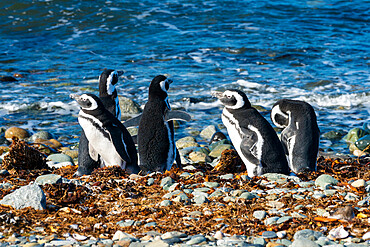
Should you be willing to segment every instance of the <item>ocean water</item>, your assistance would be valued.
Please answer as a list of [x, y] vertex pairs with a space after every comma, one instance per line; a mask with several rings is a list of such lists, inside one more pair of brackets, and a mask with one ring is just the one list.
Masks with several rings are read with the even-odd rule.
[[[370, 2], [361, 0], [345, 1], [290, 1], [286, 2], [261, 0], [255, 1], [198, 1], [173, 0], [169, 1], [127, 1], [28, 0], [20, 1], [1, 0], [0, 5], [0, 76], [17, 76], [17, 82], [0, 82], [0, 126], [21, 126], [33, 131], [48, 130], [57, 137], [63, 137], [66, 144], [76, 143], [80, 128], [77, 122], [78, 106], [69, 97], [70, 93], [92, 92], [98, 94], [98, 76], [105, 67], [126, 71], [118, 85], [119, 94], [132, 98], [142, 105], [146, 103], [148, 86], [152, 78], [159, 74], [166, 74], [174, 80], [169, 91], [171, 106], [187, 110], [193, 116], [193, 121], [181, 125], [176, 134], [177, 139], [188, 134], [189, 129], [200, 130], [208, 124], [220, 124], [221, 105], [211, 95], [211, 91], [235, 88], [243, 90], [253, 104], [262, 106], [269, 110], [276, 101], [282, 98], [297, 99], [307, 101], [315, 108], [321, 133], [333, 130], [348, 130], [370, 121], [370, 73], [369, 69], [370, 45]], [[322, 139], [321, 146], [324, 150], [330, 148], [340, 152], [348, 152], [345, 143], [335, 143]], [[261, 113], [269, 120], [269, 111]]]

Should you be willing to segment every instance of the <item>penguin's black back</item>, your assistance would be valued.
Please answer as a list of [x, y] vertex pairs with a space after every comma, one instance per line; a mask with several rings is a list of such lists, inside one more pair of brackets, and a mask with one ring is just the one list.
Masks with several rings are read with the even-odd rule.
[[[167, 161], [169, 146], [168, 128], [165, 125], [164, 116], [166, 108], [166, 104], [161, 98], [157, 97], [150, 97], [147, 103], [144, 108], [141, 119], [140, 120], [138, 134], [138, 148], [139, 152], [140, 164], [141, 168], [146, 171], [158, 171], [158, 168], [162, 168], [166, 165]], [[171, 120], [168, 124], [173, 131], [173, 124]]]
[[251, 125], [257, 129], [261, 135], [264, 141], [262, 147], [262, 154], [261, 161], [263, 168], [261, 173], [276, 173], [289, 174], [289, 167], [285, 155], [283, 147], [275, 131], [269, 123], [255, 108], [251, 107], [246, 107], [248, 108], [236, 109], [237, 110], [228, 109], [230, 113], [232, 113], [234, 118], [239, 122], [240, 127], [248, 129], [248, 126]]
[[295, 123], [291, 123], [291, 126], [287, 126], [287, 130], [283, 131], [294, 131], [296, 138], [295, 142], [299, 145], [293, 151], [293, 156], [300, 160], [301, 167], [306, 167], [304, 169], [315, 170], [316, 159], [319, 147], [319, 143], [320, 131], [317, 124], [317, 118], [314, 110], [312, 106], [306, 102], [296, 100], [282, 99], [275, 103], [275, 105], [279, 105], [281, 111], [285, 113], [290, 111], [294, 122], [299, 122], [299, 129], [296, 129]]

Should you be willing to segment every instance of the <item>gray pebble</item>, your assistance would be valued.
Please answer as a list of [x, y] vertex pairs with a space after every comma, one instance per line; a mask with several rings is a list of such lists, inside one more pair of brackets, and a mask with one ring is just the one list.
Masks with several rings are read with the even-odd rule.
[[248, 200], [250, 200], [256, 197], [255, 195], [249, 192], [245, 192], [243, 193], [238, 197], [240, 198]]
[[214, 188], [219, 187], [219, 183], [217, 182], [204, 182], [203, 185], [210, 188]]
[[315, 242], [308, 239], [301, 238], [301, 239], [294, 240], [291, 246], [292, 247], [321, 247], [316, 243]]
[[265, 219], [265, 224], [268, 225], [272, 225], [276, 224], [276, 223], [280, 217], [274, 216], [275, 217], [270, 217]]
[[151, 222], [147, 223], [143, 226], [146, 227], [156, 227], [157, 225], [157, 223], [155, 222]]
[[337, 180], [331, 176], [326, 174], [321, 174], [315, 181], [315, 186], [320, 187], [323, 189], [325, 189], [327, 185], [336, 185], [338, 182], [338, 180]]
[[262, 234], [262, 238], [277, 238], [277, 234], [273, 231], [264, 231]]
[[194, 245], [199, 244], [208, 240], [203, 236], [201, 235], [198, 235], [193, 237], [188, 241], [185, 243], [188, 245]]
[[47, 175], [42, 175], [36, 178], [35, 183], [39, 185], [52, 184], [57, 184], [62, 182], [62, 177], [60, 175], [54, 174], [45, 174]]
[[172, 200], [175, 202], [187, 202], [189, 200], [188, 196], [184, 193], [183, 192], [181, 193]]
[[166, 185], [171, 186], [174, 182], [174, 180], [170, 177], [166, 177], [162, 179], [160, 185], [162, 188]]
[[198, 195], [200, 196], [195, 196], [193, 199], [194, 203], [198, 205], [199, 205], [209, 202], [209, 200], [207, 199], [208, 198], [202, 195]]
[[47, 161], [48, 160], [52, 161], [56, 163], [60, 163], [69, 162], [73, 164], [73, 159], [69, 156], [65, 154], [59, 153], [55, 154], [52, 154], [47, 157]]
[[161, 237], [163, 239], [178, 238], [186, 238], [187, 236], [187, 234], [181, 232], [175, 231], [171, 231], [173, 232], [168, 232], [164, 233]]
[[255, 218], [261, 220], [265, 218], [267, 214], [266, 211], [262, 210], [256, 210], [258, 211], [254, 211], [253, 216]]
[[294, 237], [293, 237], [295, 240], [302, 239], [316, 240], [321, 237], [323, 237], [323, 234], [320, 232], [314, 231], [309, 229], [306, 229], [298, 231], [294, 234]]
[[31, 184], [26, 186], [21, 187], [10, 194], [6, 195], [0, 202], [0, 204], [9, 205], [17, 209], [21, 209], [27, 207], [31, 207], [37, 210], [42, 210], [46, 208], [46, 198], [44, 193], [38, 184]]
[[284, 216], [280, 218], [279, 218], [276, 223], [279, 224], [286, 222], [292, 219], [294, 217], [288, 216]]
[[226, 175], [222, 175], [221, 174], [220, 179], [230, 180], [234, 178], [234, 175], [232, 174], [224, 174]]

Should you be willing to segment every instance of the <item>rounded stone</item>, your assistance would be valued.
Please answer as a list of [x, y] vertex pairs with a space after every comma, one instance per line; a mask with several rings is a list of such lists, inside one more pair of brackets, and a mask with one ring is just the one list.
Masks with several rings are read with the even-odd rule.
[[188, 136], [180, 139], [176, 142], [176, 146], [178, 149], [182, 149], [192, 147], [199, 147], [199, 144], [197, 143], [195, 138], [191, 136]]
[[336, 185], [338, 182], [338, 180], [329, 175], [325, 174], [321, 174], [315, 181], [315, 186], [320, 187], [324, 189], [328, 185]]
[[306, 239], [302, 238], [304, 239], [300, 239], [294, 240], [291, 246], [292, 247], [321, 247], [318, 244], [313, 241]]
[[214, 188], [219, 187], [219, 183], [217, 182], [204, 182], [203, 185], [209, 188]]
[[162, 187], [164, 187], [166, 185], [171, 186], [174, 182], [174, 180], [170, 177], [166, 177], [162, 179], [160, 185]]
[[122, 116], [129, 115], [134, 115], [138, 114], [142, 112], [140, 105], [131, 99], [126, 97], [120, 96], [118, 96], [119, 100], [119, 105], [121, 110], [121, 114]]
[[53, 139], [52, 134], [48, 133], [50, 132], [44, 131], [39, 131], [37, 132], [30, 137], [30, 140], [33, 142], [38, 139], [46, 140]]
[[261, 220], [265, 218], [267, 214], [266, 211], [262, 210], [256, 210], [258, 211], [254, 211], [253, 216], [255, 218]]
[[242, 199], [250, 200], [256, 197], [255, 196], [255, 195], [249, 192], [245, 192], [243, 193], [238, 197]]
[[355, 181], [351, 184], [351, 185], [356, 188], [363, 187], [367, 184], [366, 183], [364, 179], [359, 179]]
[[277, 234], [273, 231], [264, 231], [262, 234], [262, 238], [276, 238], [277, 236]]
[[194, 162], [199, 162], [203, 163], [207, 162], [211, 162], [211, 160], [208, 156], [207, 154], [200, 152], [194, 151], [196, 152], [191, 152], [189, 155], [190, 160], [192, 160]]
[[359, 139], [367, 134], [367, 133], [364, 129], [358, 128], [352, 128], [348, 133], [348, 134], [343, 137], [343, 140], [347, 142], [354, 143]]
[[207, 126], [205, 129], [204, 129], [201, 131], [200, 136], [201, 137], [204, 139], [209, 141], [217, 131], [217, 130], [216, 126], [212, 125]]
[[63, 182], [62, 181], [62, 177], [60, 175], [54, 174], [49, 174], [45, 175], [42, 175], [36, 178], [35, 183], [39, 185], [51, 184], [55, 184]]
[[294, 235], [294, 237], [293, 237], [295, 240], [302, 239], [316, 240], [319, 238], [324, 236], [321, 232], [315, 231], [309, 229], [305, 229], [303, 230], [297, 231]]
[[29, 137], [30, 135], [28, 131], [22, 128], [16, 127], [9, 127], [5, 132], [5, 137], [7, 140], [11, 140], [14, 137], [16, 137], [20, 139], [25, 139]]
[[233, 147], [233, 146], [229, 144], [221, 144], [217, 146], [209, 153], [210, 158], [211, 157], [216, 158], [222, 155], [220, 154], [225, 150], [234, 148]]
[[164, 200], [160, 203], [161, 204], [159, 205], [164, 207], [172, 205], [172, 202], [169, 200]]
[[73, 161], [72, 157], [71, 157], [65, 154], [59, 153], [57, 154], [52, 154], [47, 157], [47, 160], [54, 161], [52, 162], [58, 163], [71, 162], [73, 165]]
[[66, 150], [64, 151], [63, 152], [63, 153], [69, 156], [73, 159], [78, 158], [78, 150]]

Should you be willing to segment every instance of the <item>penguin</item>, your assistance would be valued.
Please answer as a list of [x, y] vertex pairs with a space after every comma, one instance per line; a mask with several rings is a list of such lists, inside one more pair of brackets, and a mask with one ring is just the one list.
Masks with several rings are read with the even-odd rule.
[[148, 101], [145, 106], [142, 114], [133, 120], [139, 121], [138, 133], [137, 137], [139, 158], [140, 162], [140, 168], [145, 172], [152, 172], [170, 170], [175, 160], [178, 167], [181, 168], [181, 163], [180, 156], [175, 144], [174, 135], [174, 129], [173, 120], [178, 119], [189, 121], [191, 117], [187, 113], [180, 111], [172, 111], [168, 99], [168, 94], [167, 92], [172, 81], [163, 75], [158, 75], [150, 82]]
[[[121, 113], [119, 105], [118, 95], [115, 86], [118, 82], [118, 78], [123, 74], [123, 71], [117, 71], [110, 69], [104, 69], [104, 70], [99, 77], [99, 96], [105, 108], [114, 115], [120, 120], [121, 118]], [[93, 160], [89, 155], [88, 148], [88, 141], [83, 130], [81, 132], [78, 151], [79, 151], [78, 162], [78, 169], [75, 174], [75, 176], [89, 175], [95, 169], [100, 167], [99, 160], [97, 161]]]
[[229, 89], [223, 92], [213, 92], [212, 95], [218, 98], [224, 106], [222, 114], [222, 120], [226, 128], [233, 145], [246, 166], [249, 177], [258, 176], [267, 173], [276, 173], [289, 174], [289, 168], [285, 156], [283, 147], [275, 131], [265, 118], [252, 106], [244, 92], [234, 89]]
[[319, 141], [320, 131], [317, 124], [317, 120], [315, 112], [312, 106], [306, 102], [297, 100], [282, 99], [274, 104], [271, 111], [271, 120], [276, 126], [283, 129], [281, 133], [281, 141], [283, 145], [285, 153], [288, 158], [288, 163], [290, 168], [294, 173], [298, 173], [308, 171], [316, 171], [316, 164], [319, 147]]
[[137, 154], [135, 145], [128, 131], [116, 117], [105, 108], [100, 98], [92, 94], [87, 93], [82, 95], [72, 94], [70, 96], [71, 98], [77, 101], [81, 109], [78, 116], [78, 120], [83, 130], [88, 141], [88, 151], [89, 155], [95, 162], [99, 162], [100, 167], [109, 166], [118, 166], [130, 173], [136, 173], [140, 170], [137, 164]]

